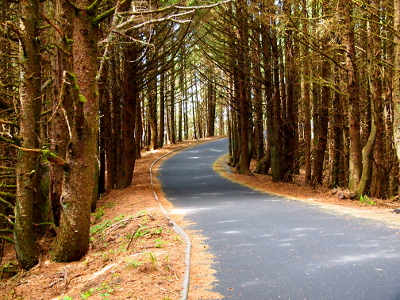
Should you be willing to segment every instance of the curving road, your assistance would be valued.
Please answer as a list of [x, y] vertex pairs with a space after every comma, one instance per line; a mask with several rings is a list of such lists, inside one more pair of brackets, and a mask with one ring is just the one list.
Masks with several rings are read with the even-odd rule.
[[278, 196], [257, 192], [224, 179], [212, 170], [212, 163], [227, 152], [227, 139], [215, 141], [185, 150], [165, 161], [160, 168], [158, 177], [166, 196], [177, 209], [184, 210], [187, 217], [194, 222], [193, 229], [201, 230], [208, 240], [211, 251], [216, 257], [216, 276], [218, 280], [213, 290], [223, 295], [228, 299], [264, 300], [269, 299], [353, 299], [400, 299], [400, 232], [375, 222], [327, 213], [318, 208], [299, 201], [290, 200]]

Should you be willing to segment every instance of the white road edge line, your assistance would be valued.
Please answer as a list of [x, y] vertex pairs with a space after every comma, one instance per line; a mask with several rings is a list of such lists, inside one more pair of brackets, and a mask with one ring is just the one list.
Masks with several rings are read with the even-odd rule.
[[186, 247], [186, 251], [185, 258], [186, 268], [182, 284], [181, 300], [187, 300], [188, 298], [189, 287], [190, 279], [190, 266], [191, 260], [190, 262], [191, 252], [191, 242], [188, 236], [182, 228], [173, 221], [161, 203], [157, 194], [154, 187], [153, 177], [152, 170], [154, 165], [162, 159], [167, 156], [175, 152], [180, 151], [190, 146], [184, 146], [186, 147], [179, 148], [165, 154], [155, 160], [151, 165], [149, 170], [150, 174], [150, 181], [154, 196], [158, 203], [162, 211], [166, 216], [169, 221], [173, 224], [173, 228], [175, 232], [179, 234], [185, 241], [187, 246]]

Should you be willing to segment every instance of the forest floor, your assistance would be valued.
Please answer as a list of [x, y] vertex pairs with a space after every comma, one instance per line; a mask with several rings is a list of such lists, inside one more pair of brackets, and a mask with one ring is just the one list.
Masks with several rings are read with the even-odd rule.
[[[149, 170], [152, 163], [159, 157], [176, 149], [202, 143], [206, 140], [190, 141], [166, 146], [161, 150], [142, 152], [142, 158], [137, 159], [132, 187], [123, 190], [113, 191], [99, 200], [96, 212], [92, 214], [91, 238], [90, 249], [87, 255], [79, 261], [71, 263], [55, 263], [50, 261], [48, 250], [52, 237], [46, 237], [40, 242], [43, 252], [38, 265], [28, 271], [19, 271], [14, 249], [11, 244], [6, 244], [4, 256], [0, 258], [0, 299], [52, 300], [101, 299], [131, 299], [156, 300], [181, 299], [182, 283], [186, 267], [185, 254], [186, 245], [184, 239], [172, 229], [172, 224], [162, 211], [152, 189]], [[188, 223], [180, 216], [173, 216], [174, 221], [184, 228], [191, 239], [192, 247], [190, 299], [214, 299], [220, 297], [209, 291], [214, 280], [211, 267], [212, 257], [207, 251], [207, 247], [201, 234], [188, 229]], [[160, 201], [167, 211], [172, 208], [170, 203], [163, 198], [156, 180], [155, 186]], [[8, 273], [14, 269], [16, 273]]]
[[[96, 212], [92, 214], [91, 245], [89, 253], [80, 261], [71, 263], [55, 263], [50, 261], [47, 248], [51, 241], [49, 237], [42, 241], [43, 253], [39, 264], [29, 271], [21, 271], [17, 269], [15, 253], [9, 244], [0, 263], [1, 268], [6, 266], [9, 271], [15, 266], [17, 274], [0, 272], [0, 299], [64, 300], [89, 299], [136, 299], [157, 300], [180, 299], [185, 268], [185, 241], [172, 228], [168, 217], [163, 214], [158, 202], [155, 198], [150, 181], [149, 169], [152, 163], [159, 157], [174, 150], [202, 143], [206, 140], [185, 142], [173, 145], [166, 145], [163, 149], [143, 153], [141, 158], [137, 160], [132, 187], [123, 190], [114, 191], [100, 199]], [[400, 216], [393, 213], [393, 209], [400, 207], [400, 203], [396, 201], [374, 199], [352, 200], [341, 200], [327, 188], [313, 188], [302, 184], [302, 177], [298, 176], [293, 183], [273, 183], [269, 175], [244, 176], [230, 172], [226, 165], [227, 158], [223, 157], [214, 164], [214, 168], [223, 176], [251, 187], [257, 190], [266, 191], [316, 205], [330, 212], [385, 222], [394, 228], [400, 228]], [[222, 297], [210, 291], [214, 280], [212, 267], [213, 257], [208, 251], [207, 241], [200, 233], [189, 230], [189, 222], [180, 215], [172, 215], [173, 220], [186, 231], [192, 243], [189, 299], [218, 299]], [[156, 179], [155, 188], [162, 204], [167, 211], [173, 210], [172, 204], [163, 197]], [[157, 166], [153, 173], [157, 172]]]

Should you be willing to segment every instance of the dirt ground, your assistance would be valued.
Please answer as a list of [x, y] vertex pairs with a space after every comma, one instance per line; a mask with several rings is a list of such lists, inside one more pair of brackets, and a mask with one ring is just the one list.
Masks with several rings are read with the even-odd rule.
[[[163, 149], [150, 152], [144, 152], [137, 162], [132, 186], [124, 190], [114, 191], [100, 198], [96, 212], [92, 214], [91, 245], [89, 253], [79, 261], [71, 263], [54, 263], [49, 260], [48, 249], [43, 248], [43, 253], [39, 264], [29, 271], [19, 271], [12, 245], [8, 244], [4, 257], [0, 260], [0, 299], [52, 300], [93, 299], [129, 299], [156, 300], [181, 299], [182, 283], [186, 267], [185, 256], [186, 245], [183, 238], [173, 230], [169, 219], [163, 214], [158, 202], [155, 198], [150, 182], [149, 166], [159, 157], [173, 150], [197, 144], [204, 141], [191, 141], [172, 145], [166, 145]], [[207, 251], [207, 246], [199, 232], [187, 231], [192, 243], [192, 252], [189, 299], [217, 299], [219, 295], [209, 292], [214, 279], [211, 267], [212, 257]], [[171, 208], [171, 204], [163, 198], [155, 180], [155, 185], [161, 202], [166, 209]], [[188, 225], [182, 216], [174, 216], [174, 221], [183, 227]], [[41, 245], [49, 245], [49, 239], [41, 241]], [[15, 269], [16, 274], [4, 272]]]
[[[47, 249], [43, 248], [43, 254], [38, 265], [27, 272], [18, 270], [14, 251], [10, 245], [1, 261], [1, 267], [7, 266], [7, 270], [15, 268], [16, 275], [3, 272], [0, 267], [0, 299], [64, 300], [79, 299], [137, 299], [156, 300], [181, 299], [182, 283], [186, 267], [185, 260], [185, 252], [186, 246], [183, 238], [172, 229], [170, 220], [162, 212], [151, 187], [149, 169], [151, 164], [159, 157], [173, 150], [197, 144], [204, 141], [192, 141], [167, 146], [163, 149], [142, 154], [142, 158], [137, 161], [132, 187], [119, 191], [114, 191], [100, 199], [97, 211], [92, 215], [91, 246], [89, 253], [80, 261], [71, 263], [54, 263], [49, 260]], [[226, 170], [226, 156], [215, 163], [214, 168], [223, 176], [256, 189], [283, 195], [318, 206], [329, 213], [350, 215], [354, 217], [366, 218], [386, 223], [393, 227], [400, 229], [400, 215], [394, 214], [392, 210], [400, 206], [399, 202], [369, 199], [362, 202], [358, 200], [341, 200], [329, 190], [324, 188], [313, 189], [301, 183], [301, 177], [297, 178], [293, 184], [273, 183], [270, 176], [242, 176]], [[194, 232], [188, 229], [189, 222], [183, 216], [173, 215], [173, 220], [186, 231], [192, 243], [190, 277], [189, 299], [218, 299], [222, 296], [209, 291], [215, 282], [212, 256], [208, 251], [207, 240], [198, 232]], [[160, 201], [167, 211], [172, 210], [172, 205], [163, 197], [156, 179], [155, 188]], [[44, 240], [43, 245], [48, 244], [49, 240]], [[153, 174], [157, 172], [156, 164]]]

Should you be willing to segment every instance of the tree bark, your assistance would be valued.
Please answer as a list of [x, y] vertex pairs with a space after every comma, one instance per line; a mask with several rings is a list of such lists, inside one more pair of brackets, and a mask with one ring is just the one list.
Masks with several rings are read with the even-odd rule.
[[398, 34], [400, 31], [400, 0], [393, 0], [394, 8], [394, 30], [398, 33], [394, 35], [394, 51], [393, 86], [393, 134], [396, 152], [398, 160], [400, 160], [400, 38]]
[[[135, 135], [136, 115], [137, 101], [139, 97], [139, 91], [137, 87], [137, 83], [138, 79], [136, 75], [138, 71], [134, 62], [137, 58], [137, 52], [135, 48], [131, 46], [125, 52], [125, 65], [124, 69], [125, 75], [124, 85], [122, 125], [122, 148], [120, 164], [120, 174], [118, 175], [117, 186], [118, 189], [123, 189], [128, 187], [131, 185], [132, 181], [136, 158]], [[154, 132], [152, 127], [152, 136], [151, 145], [157, 145], [157, 128], [155, 131], [155, 137], [153, 134]], [[157, 126], [157, 121], [153, 125]], [[154, 99], [158, 99], [156, 95]], [[154, 110], [154, 107], [149, 108]]]
[[97, 140], [99, 127], [98, 120], [99, 103], [98, 96], [98, 88], [96, 78], [98, 67], [97, 57], [98, 27], [92, 23], [96, 13], [87, 10], [92, 1], [79, 0], [74, 3], [80, 9], [74, 13], [73, 20], [74, 27], [73, 40], [74, 73], [70, 75], [73, 83], [74, 93], [74, 111], [73, 123], [69, 124], [71, 129], [67, 155], [68, 168], [65, 173], [61, 203], [62, 208], [60, 226], [52, 251], [52, 258], [56, 261], [72, 261], [79, 260], [87, 253], [89, 246], [89, 238], [91, 203], [93, 191], [96, 187], [97, 175], [96, 169], [98, 150]]
[[164, 144], [165, 134], [165, 77], [164, 72], [161, 72], [160, 77], [160, 94], [159, 113], [160, 117], [159, 128], [159, 135], [158, 148], [162, 148]]
[[[314, 118], [315, 126], [317, 130], [315, 131], [316, 147], [314, 153], [314, 159], [312, 179], [313, 184], [321, 185], [323, 182], [324, 161], [328, 137], [328, 122], [329, 118], [328, 109], [330, 101], [330, 88], [324, 85], [321, 90], [321, 96], [317, 95], [317, 100], [314, 106], [315, 113]], [[328, 81], [330, 78], [330, 66], [328, 61], [324, 61], [321, 68], [322, 70], [322, 79]]]
[[[20, 0], [21, 19], [20, 34], [20, 60], [21, 64], [20, 85], [20, 133], [22, 140], [22, 147], [26, 149], [39, 149], [40, 124], [41, 102], [41, 70], [39, 33], [39, 1], [34, 1]], [[30, 151], [20, 150], [18, 155], [17, 172], [17, 187], [14, 234], [15, 246], [18, 259], [24, 269], [29, 269], [37, 264], [39, 256], [39, 248], [34, 237], [36, 236], [33, 223], [34, 212], [35, 192], [39, 187], [38, 171], [40, 158], [37, 151]]]
[[158, 143], [158, 138], [157, 117], [158, 119], [157, 112], [157, 75], [155, 71], [148, 75], [150, 76], [149, 80], [149, 86], [148, 90], [149, 94], [148, 97], [149, 101], [148, 106], [149, 117], [150, 133], [150, 139], [149, 150], [153, 150], [157, 149]]
[[349, 122], [350, 132], [349, 165], [349, 190], [356, 190], [361, 179], [362, 167], [362, 153], [360, 130], [359, 78], [356, 62], [356, 55], [355, 40], [354, 27], [352, 15], [353, 10], [351, 1], [344, 1], [343, 9], [346, 34], [345, 32], [346, 59], [347, 79], [347, 95], [349, 106]]
[[238, 168], [239, 174], [251, 174], [249, 167], [250, 167], [249, 138], [249, 123], [251, 115], [250, 114], [250, 107], [248, 91], [249, 78], [248, 53], [248, 44], [247, 11], [247, 2], [240, 0], [237, 3], [237, 12], [236, 10], [238, 24], [237, 29], [238, 40], [237, 43], [237, 86], [239, 107], [240, 141], [240, 159]]

